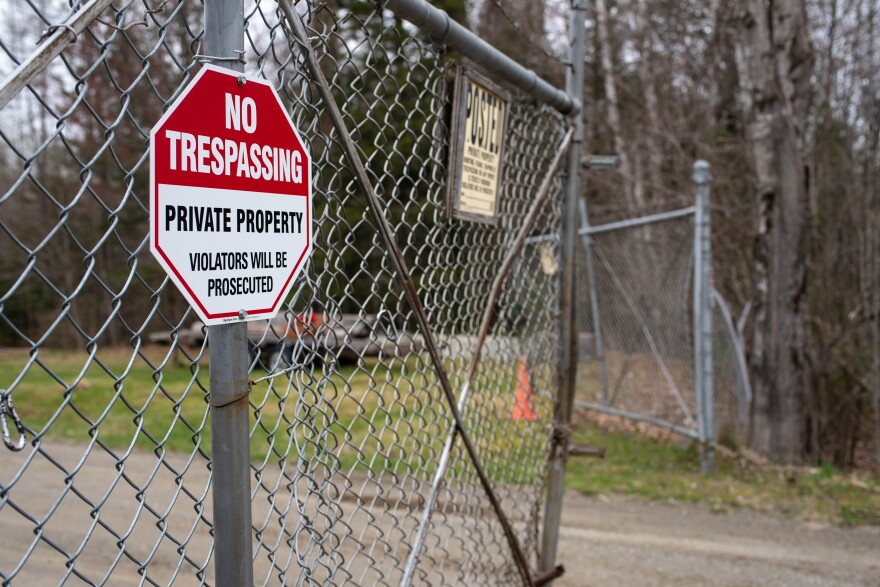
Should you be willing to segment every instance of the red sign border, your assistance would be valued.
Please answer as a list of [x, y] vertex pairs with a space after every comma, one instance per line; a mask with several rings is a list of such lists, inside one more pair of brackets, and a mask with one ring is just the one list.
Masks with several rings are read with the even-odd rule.
[[152, 156], [155, 136], [207, 71], [212, 71], [236, 78], [244, 77], [248, 83], [255, 83], [266, 86], [270, 89], [299, 143], [307, 162], [308, 183], [307, 195], [284, 194], [293, 197], [306, 197], [308, 200], [306, 208], [306, 238], [307, 244], [277, 296], [270, 307], [251, 310], [244, 308], [248, 315], [240, 320], [270, 319], [278, 313], [280, 302], [290, 291], [294, 277], [298, 276], [304, 259], [309, 255], [313, 247], [311, 231], [312, 201], [312, 158], [273, 85], [268, 81], [209, 64], [205, 64], [150, 131], [150, 227], [150, 247], [151, 251], [190, 303], [198, 309], [200, 317], [207, 324], [226, 323], [232, 321], [227, 318], [240, 318], [240, 310], [210, 314], [182, 276], [174, 264], [162, 249], [159, 242], [158, 191], [155, 176], [156, 158]]

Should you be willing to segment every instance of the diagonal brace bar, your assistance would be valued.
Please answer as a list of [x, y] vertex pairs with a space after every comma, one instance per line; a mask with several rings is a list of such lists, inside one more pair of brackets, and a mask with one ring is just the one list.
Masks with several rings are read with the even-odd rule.
[[[574, 131], [572, 127], [566, 134], [542, 182], [516, 238], [493, 281], [474, 351], [471, 358], [463, 387], [458, 402], [458, 411], [465, 412], [468, 393], [478, 368], [484, 344], [489, 332], [496, 306], [514, 263], [526, 242], [528, 235], [543, 209], [549, 195], [553, 177], [555, 176], [572, 141]], [[448, 433], [428, 498], [425, 504], [416, 537], [406, 565], [400, 587], [409, 587], [426, 537], [432, 512], [435, 506], [458, 432], [457, 426], [453, 426]]]
[[379, 234], [393, 267], [403, 286], [405, 296], [414, 314], [457, 428], [483, 488], [491, 504], [513, 553], [516, 564], [524, 585], [534, 587], [534, 582], [525, 555], [491, 485], [468, 433], [464, 427], [463, 419], [459, 410], [432, 331], [401, 251], [397, 245], [392, 228], [382, 212], [381, 203], [376, 194], [330, 89], [329, 85], [319, 66], [303, 22], [292, 6], [291, 0], [279, 0], [279, 5], [284, 14], [288, 29], [301, 49], [305, 63], [318, 89], [339, 138], [345, 154], [364, 193]]
[[45, 41], [13, 70], [0, 84], [0, 109], [4, 108], [10, 101], [71, 44], [76, 41], [78, 35], [82, 33], [105, 10], [110, 6], [113, 0], [91, 0], [72, 16], [68, 22], [54, 27], [55, 29]]

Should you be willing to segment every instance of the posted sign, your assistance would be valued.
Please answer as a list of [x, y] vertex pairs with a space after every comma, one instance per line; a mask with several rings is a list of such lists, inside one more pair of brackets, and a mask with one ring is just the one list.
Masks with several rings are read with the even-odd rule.
[[273, 317], [277, 312], [311, 250], [312, 227], [310, 158], [271, 83], [206, 64], [151, 131], [150, 220], [150, 249], [206, 325]]
[[494, 223], [498, 209], [498, 197], [501, 184], [502, 161], [505, 138], [505, 126], [509, 99], [502, 90], [472, 70], [462, 67], [457, 78], [453, 107], [452, 129], [449, 164], [450, 175], [448, 196], [451, 212], [454, 217]]

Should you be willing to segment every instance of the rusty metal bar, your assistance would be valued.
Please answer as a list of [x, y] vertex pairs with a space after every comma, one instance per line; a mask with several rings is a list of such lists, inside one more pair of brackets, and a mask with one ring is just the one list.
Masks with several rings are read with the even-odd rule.
[[509, 276], [517, 257], [525, 244], [529, 232], [536, 223], [549, 195], [553, 179], [556, 175], [563, 160], [563, 156], [567, 153], [573, 140], [575, 130], [571, 127], [564, 137], [550, 165], [537, 194], [515, 239], [493, 282], [486, 308], [478, 335], [477, 341], [467, 374], [467, 384], [471, 383], [475, 375], [481, 357], [482, 349], [489, 331], [494, 315], [494, 309], [501, 295], [503, 286]]
[[[553, 436], [550, 442], [548, 483], [544, 512], [544, 521], [541, 539], [540, 571], [548, 571], [556, 565], [559, 527], [561, 523], [565, 470], [568, 453], [569, 433], [574, 400], [577, 371], [576, 287], [576, 243], [578, 228], [578, 202], [581, 196], [582, 148], [584, 140], [584, 123], [582, 115], [575, 118], [576, 133], [566, 161], [566, 181], [562, 206], [560, 289], [559, 294], [560, 329], [557, 386], [553, 417]], [[569, 40], [570, 44], [569, 65], [566, 75], [566, 91], [574, 95], [584, 95], [584, 64], [586, 0], [573, 0], [571, 7], [569, 26]]]
[[562, 564], [557, 566], [535, 577], [535, 583], [536, 587], [545, 585], [562, 576], [565, 572], [565, 568]]
[[605, 458], [606, 452], [604, 447], [589, 446], [583, 445], [573, 445], [569, 447], [569, 456], [578, 457], [593, 457], [603, 459]]
[[393, 230], [382, 211], [382, 205], [375, 192], [327, 81], [318, 63], [304, 24], [289, 0], [280, 0], [279, 3], [291, 33], [301, 47], [305, 64], [317, 85], [319, 92], [336, 131], [345, 154], [363, 191], [380, 237], [415, 317], [456, 425], [470, 459], [507, 539], [524, 585], [533, 586], [534, 582], [524, 553], [492, 487], [465, 427], [432, 330], [401, 251], [397, 245]]
[[[465, 410], [468, 394], [479, 365], [481, 355], [494, 315], [494, 310], [512, 268], [526, 241], [527, 236], [537, 220], [549, 195], [553, 180], [571, 143], [574, 129], [570, 129], [564, 138], [553, 159], [515, 240], [494, 279], [473, 353], [468, 368], [465, 381], [458, 400], [458, 408], [463, 414]], [[422, 518], [399, 587], [409, 587], [412, 581], [418, 558], [426, 537], [432, 513], [442, 484], [457, 435], [457, 426], [453, 426], [447, 436], [428, 498], [423, 509]]]

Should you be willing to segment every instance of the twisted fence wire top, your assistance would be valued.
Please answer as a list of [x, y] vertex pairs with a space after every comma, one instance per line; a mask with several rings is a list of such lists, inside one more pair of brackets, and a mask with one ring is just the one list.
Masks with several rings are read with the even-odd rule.
[[[3, 110], [0, 128], [4, 161], [0, 202], [0, 286], [1, 386], [15, 400], [30, 446], [0, 460], [0, 575], [5, 583], [60, 584], [74, 577], [89, 584], [117, 584], [130, 578], [152, 585], [212, 583], [207, 337], [184, 300], [148, 254], [148, 131], [195, 73], [203, 39], [200, 3], [144, 1], [113, 6]], [[281, 373], [256, 385], [250, 397], [255, 580], [259, 584], [391, 585], [399, 581], [439, 453], [452, 422], [411, 315], [317, 93], [303, 72], [301, 51], [289, 40], [274, 2], [246, 2], [246, 72], [272, 81], [314, 158], [314, 253], [286, 303], [282, 319], [250, 328], [253, 376]], [[460, 386], [492, 280], [566, 129], [563, 117], [513, 92], [498, 227], [449, 220], [445, 205], [448, 81], [453, 61], [442, 46], [421, 37], [389, 13], [360, 2], [332, 4], [299, 3], [326, 74], [412, 272], [455, 386]], [[534, 555], [549, 426], [550, 394], [555, 380], [557, 278], [535, 246], [528, 246], [506, 286], [466, 412], [466, 424], [527, 553]], [[510, 584], [518, 575], [465, 452], [455, 449], [416, 576], [424, 584]], [[39, 28], [63, 21], [69, 10], [64, 3], [20, 1], [0, 36], [4, 75], [32, 49]], [[517, 389], [526, 384], [535, 388], [536, 421], [511, 420]], [[554, 203], [535, 228], [537, 235], [557, 231], [560, 211]], [[151, 345], [150, 334], [168, 330], [170, 346]], [[528, 365], [528, 383], [517, 373], [519, 364]]]

